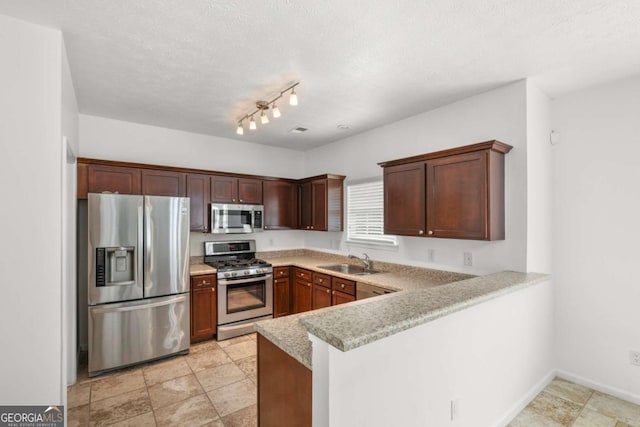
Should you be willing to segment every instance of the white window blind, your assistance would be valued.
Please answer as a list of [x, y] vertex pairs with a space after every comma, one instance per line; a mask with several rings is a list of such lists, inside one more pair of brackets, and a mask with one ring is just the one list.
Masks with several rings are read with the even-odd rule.
[[383, 181], [374, 181], [365, 183], [351, 184], [347, 186], [347, 236], [349, 241], [360, 241], [372, 243], [389, 244], [396, 245], [396, 237], [383, 234], [383, 226], [384, 222], [383, 213], [384, 204], [383, 193]]

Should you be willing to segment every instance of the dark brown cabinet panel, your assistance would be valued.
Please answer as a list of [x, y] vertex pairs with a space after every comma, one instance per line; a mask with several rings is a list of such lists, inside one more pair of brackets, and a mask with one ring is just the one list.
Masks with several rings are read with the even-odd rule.
[[425, 198], [424, 194], [425, 176], [425, 167], [423, 162], [387, 167], [384, 171], [384, 234], [418, 236], [424, 234], [425, 226]]
[[263, 187], [262, 189], [263, 182], [260, 180], [254, 179], [238, 178], [238, 193], [239, 203], [250, 204], [263, 204]]
[[380, 163], [384, 170], [385, 234], [481, 240], [501, 240], [505, 238], [504, 223], [504, 157], [513, 147], [498, 141], [487, 141], [480, 143], [409, 158]]
[[313, 286], [312, 309], [316, 309], [323, 308], [331, 306], [332, 301], [331, 294], [331, 289], [314, 283]]
[[233, 177], [223, 176], [211, 176], [211, 203], [238, 203], [238, 179]]
[[191, 278], [191, 305], [190, 309], [191, 313], [191, 342], [199, 341], [210, 338], [217, 333], [217, 308], [216, 285], [217, 283], [215, 275], [204, 275], [200, 276], [195, 276]]
[[332, 291], [332, 298], [331, 305], [337, 305], [346, 303], [351, 302], [356, 300], [355, 296], [339, 291], [336, 290]]
[[312, 309], [312, 276], [310, 271], [296, 268], [294, 268], [293, 297], [293, 312], [296, 313], [305, 312]]
[[91, 193], [96, 193], [109, 192], [123, 194], [142, 194], [142, 190], [141, 169], [134, 168], [115, 166], [97, 165], [89, 164], [87, 174], [88, 183], [87, 190]]
[[262, 204], [262, 181], [257, 179], [242, 178], [238, 178], [227, 176], [220, 176], [216, 175], [211, 177], [211, 202], [216, 203], [227, 203]]
[[487, 222], [488, 206], [488, 188], [486, 162], [487, 151], [483, 151], [435, 159], [428, 162], [426, 171], [427, 193], [426, 203], [427, 211], [427, 235], [437, 237], [458, 238], [484, 240], [488, 238], [487, 233], [489, 229]]
[[274, 317], [279, 317], [291, 314], [291, 292], [290, 267], [276, 267], [273, 269], [274, 297]]
[[296, 184], [285, 181], [273, 181], [267, 180], [263, 182], [264, 225], [264, 230], [271, 230], [292, 229], [297, 228], [298, 221], [297, 216], [298, 206], [297, 201], [298, 193]]
[[337, 176], [327, 175], [324, 177], [310, 180], [302, 183], [299, 190], [300, 196], [300, 224], [299, 228], [308, 230], [321, 231], [343, 231], [343, 188], [344, 176]]
[[209, 226], [210, 181], [210, 176], [205, 174], [187, 174], [186, 181], [186, 196], [190, 198], [190, 227], [191, 231], [209, 232]]
[[186, 174], [184, 173], [168, 171], [142, 169], [142, 194], [147, 195], [163, 196], [180, 197], [184, 197], [186, 193]]
[[258, 378], [257, 387], [258, 413], [258, 425], [262, 427], [305, 426], [312, 426], [312, 372], [298, 361], [286, 353], [259, 333], [257, 339]]
[[332, 289], [341, 292], [355, 296], [356, 294], [356, 282], [349, 280], [337, 277], [332, 277], [331, 281], [332, 285], [331, 284]]

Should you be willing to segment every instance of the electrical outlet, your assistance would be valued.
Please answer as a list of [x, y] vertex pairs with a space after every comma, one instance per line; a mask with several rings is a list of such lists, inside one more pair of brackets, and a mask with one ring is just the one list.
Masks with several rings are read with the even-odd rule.
[[459, 399], [453, 399], [455, 400], [451, 400], [450, 407], [451, 421], [454, 421], [459, 415], [460, 408], [460, 404]]
[[638, 351], [630, 350], [629, 355], [631, 364], [634, 365], [640, 366], [640, 351]]
[[473, 264], [472, 252], [464, 252], [464, 265], [467, 266], [472, 266]]
[[434, 262], [435, 258], [435, 250], [433, 249], [429, 249], [427, 253], [428, 257], [428, 261], [430, 262]]

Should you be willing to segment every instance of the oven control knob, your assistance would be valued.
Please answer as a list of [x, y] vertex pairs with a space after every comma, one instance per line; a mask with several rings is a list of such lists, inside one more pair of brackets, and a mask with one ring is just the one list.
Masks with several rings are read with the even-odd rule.
[[225, 274], [224, 272], [224, 277], [229, 277], [230, 275], [229, 271], [228, 273], [227, 271]]
[[247, 275], [249, 274], [249, 271], [243, 271], [245, 272], [242, 274]]
[[232, 272], [231, 275], [233, 277], [237, 276], [237, 273], [236, 272]]

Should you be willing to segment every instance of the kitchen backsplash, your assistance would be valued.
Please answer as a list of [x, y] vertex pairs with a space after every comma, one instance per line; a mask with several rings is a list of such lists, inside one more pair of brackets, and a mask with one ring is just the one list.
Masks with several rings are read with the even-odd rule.
[[204, 242], [209, 241], [248, 240], [252, 239], [256, 241], [256, 248], [257, 252], [270, 251], [291, 250], [304, 248], [304, 234], [307, 231], [299, 230], [279, 230], [277, 231], [267, 231], [258, 233], [240, 234], [213, 234], [197, 232], [192, 232], [190, 236], [190, 256], [204, 256]]

